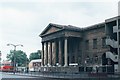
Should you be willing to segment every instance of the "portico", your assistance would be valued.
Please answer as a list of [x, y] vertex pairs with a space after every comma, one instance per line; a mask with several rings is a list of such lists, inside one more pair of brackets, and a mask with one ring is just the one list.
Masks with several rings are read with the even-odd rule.
[[64, 67], [68, 67], [70, 63], [75, 63], [79, 64], [78, 60], [80, 59], [81, 55], [79, 46], [81, 45], [79, 44], [81, 39], [80, 28], [69, 26], [71, 25], [67, 26], [61, 25], [52, 24], [50, 23], [46, 28], [40, 35], [42, 39], [42, 66], [47, 67], [45, 66], [49, 67], [53, 67], [57, 66], [59, 67], [63, 66]]

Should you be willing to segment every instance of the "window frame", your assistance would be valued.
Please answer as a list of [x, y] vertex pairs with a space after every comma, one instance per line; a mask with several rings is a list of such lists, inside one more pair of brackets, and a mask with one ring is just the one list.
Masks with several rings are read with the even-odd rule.
[[85, 42], [86, 50], [89, 50], [89, 40], [86, 40]]
[[106, 37], [102, 37], [102, 48], [106, 48], [107, 47], [106, 42]]
[[93, 49], [97, 49], [98, 41], [97, 43], [97, 38], [94, 38], [93, 41]]

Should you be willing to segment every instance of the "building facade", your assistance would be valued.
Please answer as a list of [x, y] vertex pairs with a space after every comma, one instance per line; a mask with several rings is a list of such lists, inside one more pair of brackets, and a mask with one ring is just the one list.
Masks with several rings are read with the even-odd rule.
[[34, 71], [39, 71], [40, 69], [42, 60], [40, 59], [33, 59], [35, 60], [31, 60], [28, 66], [30, 72], [31, 70], [31, 72]]
[[42, 62], [43, 70], [41, 67], [41, 71], [55, 71], [64, 72], [73, 71], [77, 72], [81, 71], [94, 72], [94, 71], [101, 72], [118, 72], [119, 60], [119, 43], [120, 45], [119, 37], [120, 39], [119, 33], [120, 35], [119, 28], [120, 21], [119, 20], [119, 16], [105, 20], [105, 22], [101, 23], [86, 27], [87, 28], [81, 28], [69, 25], [62, 25], [54, 24], [50, 23], [43, 31], [40, 35], [40, 36], [42, 39]]

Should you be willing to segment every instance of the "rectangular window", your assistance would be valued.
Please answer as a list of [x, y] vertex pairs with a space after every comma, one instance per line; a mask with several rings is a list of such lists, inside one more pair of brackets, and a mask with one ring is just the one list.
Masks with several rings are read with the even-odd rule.
[[120, 29], [120, 18], [118, 21], [118, 29]]
[[119, 42], [118, 40], [120, 46], [120, 31], [119, 33]]
[[102, 47], [105, 48], [106, 46], [106, 37], [103, 37], [102, 40]]
[[97, 49], [97, 39], [93, 39], [93, 49]]
[[86, 43], [86, 50], [89, 50], [89, 40], [86, 40], [85, 45]]

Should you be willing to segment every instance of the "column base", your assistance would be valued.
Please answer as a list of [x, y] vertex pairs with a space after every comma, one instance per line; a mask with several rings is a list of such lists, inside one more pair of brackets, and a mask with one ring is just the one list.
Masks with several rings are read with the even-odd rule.
[[48, 67], [51, 67], [50, 63], [49, 65], [48, 63]]
[[61, 67], [61, 65], [58, 65], [58, 67]]
[[64, 67], [68, 67], [67, 63], [66, 65], [65, 63]]
[[44, 67], [44, 65], [41, 65], [41, 67]]
[[46, 67], [47, 67], [47, 65], [43, 66]]

